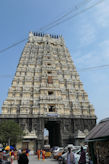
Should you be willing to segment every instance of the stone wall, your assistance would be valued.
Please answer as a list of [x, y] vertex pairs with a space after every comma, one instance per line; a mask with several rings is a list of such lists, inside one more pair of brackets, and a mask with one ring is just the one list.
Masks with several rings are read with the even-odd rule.
[[[28, 147], [32, 149], [42, 148], [44, 145], [44, 128], [46, 128], [48, 129], [50, 133], [48, 134], [50, 135], [52, 139], [49, 138], [50, 141], [52, 146], [57, 146], [55, 145], [61, 146], [65, 146], [68, 144], [72, 143], [75, 145], [79, 145], [81, 144], [88, 133], [95, 125], [96, 124], [96, 120], [95, 118], [89, 119], [83, 118], [66, 118], [48, 117], [49, 118], [45, 117], [30, 118], [24, 117], [22, 119], [22, 116], [10, 118], [10, 116], [5, 116], [4, 118], [2, 114], [0, 117], [0, 121], [4, 119], [12, 119], [18, 123], [24, 131], [26, 135], [24, 136], [23, 141], [26, 142], [26, 141], [29, 142]], [[19, 148], [23, 147], [22, 146], [21, 142], [20, 144], [17, 144], [18, 149]], [[54, 128], [54, 132], [53, 130]], [[54, 141], [53, 139], [54, 137]]]

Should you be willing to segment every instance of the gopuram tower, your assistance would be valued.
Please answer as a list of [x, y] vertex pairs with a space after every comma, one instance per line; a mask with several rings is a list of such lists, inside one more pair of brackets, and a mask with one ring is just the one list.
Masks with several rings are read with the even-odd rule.
[[8, 92], [8, 97], [4, 102], [2, 108], [2, 113], [0, 117], [0, 120], [5, 119], [12, 119], [19, 123], [21, 127], [22, 127], [26, 134], [23, 139], [21, 143], [18, 144], [18, 147], [27, 147], [32, 150], [43, 147], [44, 143], [44, 128], [48, 129], [49, 133], [49, 144], [52, 146], [65, 146], [72, 143], [75, 145], [81, 144], [88, 133], [95, 125], [96, 119], [93, 106], [89, 102], [87, 93], [84, 91], [83, 86], [70, 55], [68, 50], [65, 45], [64, 39], [60, 36], [44, 34], [40, 33], [34, 33], [30, 32], [28, 41], [25, 46], [23, 51], [11, 86]]

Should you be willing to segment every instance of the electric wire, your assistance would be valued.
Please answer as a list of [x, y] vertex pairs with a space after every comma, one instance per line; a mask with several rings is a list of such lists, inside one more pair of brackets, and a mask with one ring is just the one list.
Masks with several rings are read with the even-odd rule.
[[[51, 22], [51, 27], [50, 24], [47, 25], [50, 26], [50, 27], [49, 27], [44, 30], [44, 32], [49, 30], [50, 29], [54, 28], [56, 26], [69, 20], [72, 18], [73, 18], [78, 15], [79, 15], [84, 12], [90, 9], [103, 2], [105, 0], [100, 0], [100, 1], [93, 5], [87, 8], [86, 8], [78, 13], [77, 13], [72, 16], [68, 17], [68, 18], [61, 21], [61, 19], [62, 18], [57, 18], [59, 19], [55, 20], [55, 22], [59, 20], [60, 20], [59, 22], [53, 25], [52, 26], [53, 22], [52, 24]], [[20, 41], [15, 43], [10, 46], [9, 46], [6, 48], [0, 50], [0, 53], [2, 53], [20, 44], [27, 40], [29, 38], [24, 38], [26, 39], [20, 40]], [[47, 27], [47, 26], [45, 26], [39, 29], [40, 32], [42, 30], [40, 29]], [[66, 15], [69, 13], [64, 14]], [[64, 16], [65, 15], [61, 16], [64, 17]], [[69, 12], [71, 12], [70, 10]]]
[[98, 70], [102, 69], [107, 68], [109, 67], [109, 64], [105, 65], [101, 65], [92, 67], [82, 68], [84, 69], [79, 69], [78, 72], [89, 71], [94, 70]]
[[[56, 23], [60, 20], [67, 16], [73, 12], [73, 7], [71, 10], [60, 17], [50, 23], [49, 24], [42, 27], [37, 31], [41, 31], [43, 30], [46, 31], [43, 29], [47, 28], [55, 23]], [[0, 53], [1, 53], [8, 50], [9, 49], [14, 47], [20, 44], [28, 39], [29, 38], [26, 38], [22, 40], [13, 44], [10, 46], [1, 50], [0, 49]], [[78, 7], [79, 6], [75, 6], [77, 10]], [[83, 3], [79, 4], [81, 5], [85, 4]], [[92, 0], [88, 0], [88, 2], [90, 1]], [[85, 3], [86, 3], [86, 2], [85, 1]]]
[[28, 39], [29, 38], [25, 38], [25, 39], [19, 41], [15, 43], [10, 46], [8, 46], [8, 47], [1, 50], [0, 49], [0, 53], [2, 53], [18, 45], [22, 43]]
[[[78, 72], [91, 71], [93, 71], [94, 69], [94, 71], [108, 68], [109, 66], [109, 64], [105, 65], [100, 65], [91, 67], [81, 68], [83, 69], [78, 69]], [[0, 78], [11, 78], [15, 75], [13, 74], [14, 75], [9, 74], [0, 74]]]
[[65, 22], [77, 16], [77, 15], [81, 15], [79, 14], [83, 13], [88, 10], [103, 2], [105, 0], [100, 0], [100, 1], [91, 6], [90, 6], [75, 14], [69, 17], [67, 17], [67, 18], [63, 20], [58, 23], [54, 24], [56, 25], [51, 26], [45, 30], [48, 31], [48, 30], [53, 28], [60, 24]]
[[63, 15], [52, 22], [47, 25], [44, 26], [39, 29], [39, 31], [46, 30], [44, 29], [49, 28], [49, 26], [53, 25], [58, 22], [62, 20], [64, 18], [71, 14], [73, 11], [74, 13], [74, 9], [78, 10], [81, 6], [86, 4], [90, 2], [94, 0], [87, 0], [87, 3], [86, 2], [86, 0], [85, 1], [85, 2], [83, 2], [78, 5], [77, 5], [71, 9], [69, 10], [71, 11], [69, 11]]

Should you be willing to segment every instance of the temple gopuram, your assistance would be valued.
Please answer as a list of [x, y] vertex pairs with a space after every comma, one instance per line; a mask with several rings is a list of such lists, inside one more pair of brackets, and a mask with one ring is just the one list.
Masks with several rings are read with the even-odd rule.
[[2, 119], [15, 120], [21, 126], [25, 133], [25, 135], [22, 140], [22, 141], [17, 144], [17, 148], [27, 148], [30, 150], [35, 150], [44, 146], [44, 129], [47, 129], [49, 133], [48, 137], [49, 143], [51, 147], [56, 146], [65, 146], [68, 144], [80, 145], [83, 144], [84, 139], [91, 129], [95, 126], [96, 122], [96, 118], [92, 104], [91, 105], [88, 99], [88, 96], [84, 89], [78, 73], [73, 62], [69, 52], [65, 44], [64, 40], [62, 36], [37, 33], [30, 32], [29, 35], [28, 40], [24, 48], [19, 61], [11, 86], [8, 91], [8, 95], [2, 106], [2, 113], [0, 116], [0, 121], [4, 120]]

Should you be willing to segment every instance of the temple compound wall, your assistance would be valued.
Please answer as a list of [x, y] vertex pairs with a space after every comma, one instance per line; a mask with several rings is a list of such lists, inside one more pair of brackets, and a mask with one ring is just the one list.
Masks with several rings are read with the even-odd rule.
[[25, 132], [25, 135], [22, 141], [22, 143], [18, 144], [19, 147], [26, 146], [33, 150], [43, 147], [44, 143], [44, 128], [48, 129], [49, 133], [49, 144], [52, 146], [60, 145], [58, 146], [65, 146], [70, 143], [78, 145], [82, 143], [85, 137], [91, 129], [95, 126], [96, 122], [96, 118], [92, 104], [89, 102], [87, 93], [84, 90], [82, 82], [81, 82], [77, 71], [72, 60], [69, 52], [65, 45], [64, 39], [60, 36], [44, 34], [40, 33], [34, 33], [30, 32], [28, 41], [25, 46], [18, 64], [16, 72], [10, 88], [9, 87], [8, 95], [2, 106], [2, 113], [0, 116], [0, 121], [3, 119], [12, 119], [19, 123]]

